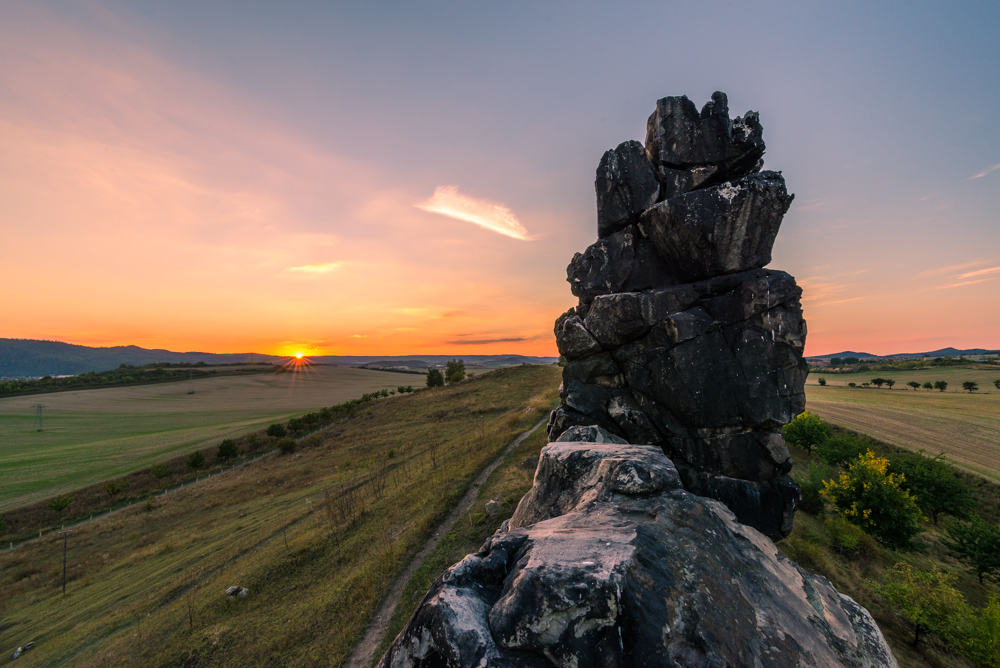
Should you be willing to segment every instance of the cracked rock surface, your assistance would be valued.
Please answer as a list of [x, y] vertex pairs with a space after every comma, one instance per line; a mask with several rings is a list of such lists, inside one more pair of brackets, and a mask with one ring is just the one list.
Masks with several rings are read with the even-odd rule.
[[730, 120], [726, 95], [718, 91], [700, 112], [686, 96], [661, 98], [649, 119], [644, 153], [637, 142], [626, 142], [605, 154], [597, 171], [598, 241], [572, 259], [566, 275], [579, 304], [556, 320], [555, 332], [560, 354], [566, 358], [560, 406], [550, 419], [549, 439], [555, 441], [569, 428], [593, 425], [628, 442], [659, 446], [675, 462], [686, 490], [723, 501], [741, 521], [775, 538], [788, 535], [800, 493], [788, 474], [792, 463], [779, 429], [805, 409], [804, 384], [808, 368], [802, 357], [807, 332], [800, 305], [801, 291], [788, 273], [766, 269], [782, 219], [793, 201], [780, 172], [761, 171], [764, 144], [759, 117], [754, 111]]
[[802, 569], [782, 555], [766, 536], [741, 523], [723, 503], [685, 491], [677, 470], [659, 448], [611, 443], [557, 442], [543, 448], [532, 490], [523, 498], [514, 515], [483, 547], [448, 570], [437, 582], [379, 664], [382, 668], [563, 667], [571, 668], [645, 666], [689, 668], [715, 666], [767, 668], [806, 667], [892, 668], [897, 665], [871, 615], [849, 597], [839, 594], [827, 580]]

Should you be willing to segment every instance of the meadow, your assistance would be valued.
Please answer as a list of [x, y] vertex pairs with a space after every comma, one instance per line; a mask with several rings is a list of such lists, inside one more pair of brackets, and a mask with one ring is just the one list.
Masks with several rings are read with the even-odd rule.
[[[13, 648], [32, 640], [37, 644], [24, 658], [31, 666], [342, 665], [390, 586], [482, 468], [518, 434], [540, 422], [557, 400], [559, 368], [527, 365], [495, 371], [452, 386], [422, 391], [356, 408], [349, 417], [325, 431], [321, 442], [292, 454], [266, 458], [172, 494], [77, 528], [68, 539], [68, 581], [66, 597], [61, 596], [62, 540], [53, 534], [0, 555], [0, 648]], [[526, 488], [531, 474], [519, 468], [526, 451], [522, 446], [494, 473], [480, 494], [501, 494], [508, 516], [515, 493], [497, 493], [497, 484]], [[248, 598], [229, 600], [223, 593], [232, 584], [250, 589]], [[477, 533], [491, 532], [505, 517], [496, 514]], [[481, 519], [483, 506], [479, 502], [470, 514]], [[525, 447], [541, 447], [537, 439]]]
[[[949, 461], [960, 467], [994, 479], [1000, 479], [1000, 391], [992, 384], [1000, 375], [999, 369], [940, 367], [927, 369], [856, 372], [848, 374], [825, 374], [821, 371], [811, 371], [806, 387], [807, 409], [832, 423], [914, 451], [924, 450], [933, 455], [943, 452]], [[891, 378], [896, 381], [895, 389], [849, 388], [848, 382], [863, 383], [877, 377]], [[905, 384], [911, 381], [922, 383], [943, 380], [949, 383], [947, 391], [913, 390]], [[966, 380], [978, 382], [980, 390], [971, 394], [961, 389]], [[819, 377], [826, 378], [826, 386], [817, 385]]]
[[[311, 366], [291, 372], [205, 378], [172, 383], [71, 391], [0, 399], [0, 512], [91, 484], [258, 429], [271, 422], [349, 400], [375, 390], [423, 384], [423, 377], [337, 366]], [[34, 430], [35, 411], [33, 404], [43, 404], [43, 432]]]

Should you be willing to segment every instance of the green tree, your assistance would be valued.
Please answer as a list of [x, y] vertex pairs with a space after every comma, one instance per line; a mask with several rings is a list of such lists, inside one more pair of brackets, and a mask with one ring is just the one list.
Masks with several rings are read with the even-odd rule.
[[948, 538], [941, 541], [956, 558], [966, 563], [977, 574], [980, 584], [983, 584], [984, 576], [997, 577], [1000, 572], [1000, 526], [991, 524], [977, 516], [973, 516], [970, 522], [952, 522], [947, 528]]
[[791, 422], [783, 427], [782, 433], [786, 441], [793, 444], [806, 449], [810, 454], [813, 447], [827, 440], [830, 434], [830, 427], [819, 418], [808, 411], [804, 411]]
[[863, 437], [848, 434], [829, 439], [816, 445], [816, 452], [826, 463], [832, 466], [846, 466], [857, 459], [871, 448], [871, 442]]
[[973, 381], [965, 381], [962, 385], [963, 389], [964, 389], [971, 393], [978, 390], [978, 384]]
[[68, 507], [74, 503], [75, 499], [73, 495], [59, 495], [47, 501], [46, 506], [58, 514], [60, 518], [62, 514]]
[[841, 473], [838, 480], [825, 482], [823, 494], [832, 500], [839, 511], [848, 519], [890, 547], [897, 549], [910, 549], [913, 538], [920, 530], [921, 513], [916, 501], [902, 485], [904, 481], [901, 475], [888, 473], [889, 461], [878, 457], [869, 450], [850, 465], [847, 471]]
[[426, 382], [428, 388], [440, 387], [444, 385], [444, 377], [439, 369], [430, 369], [428, 372]]
[[824, 377], [819, 377], [817, 380], [818, 385], [823, 386], [824, 386], [828, 383]]
[[922, 384], [923, 388], [929, 391], [933, 389], [934, 389], [934, 385], [931, 381], [927, 381]]
[[997, 389], [1000, 389], [1000, 379], [998, 379], [993, 381], [994, 384]]
[[449, 384], [460, 381], [464, 379], [466, 374], [464, 360], [456, 359], [446, 362], [445, 378]]
[[894, 379], [885, 379], [884, 381], [890, 390], [892, 389], [896, 382]]
[[172, 467], [166, 463], [160, 463], [153, 465], [150, 469], [150, 473], [158, 480], [168, 476], [173, 473]]
[[957, 470], [944, 461], [944, 453], [932, 458], [925, 456], [921, 453], [900, 453], [890, 457], [890, 471], [903, 475], [903, 486], [915, 497], [920, 508], [931, 516], [933, 523], [937, 525], [939, 515], [946, 514], [965, 519], [976, 504], [967, 484], [959, 477]]
[[227, 438], [220, 442], [217, 449], [217, 457], [221, 460], [227, 460], [237, 456], [239, 448], [235, 441]]
[[917, 390], [921, 387], [920, 383], [916, 381], [910, 381], [906, 384], [911, 387], [916, 391]]
[[880, 389], [883, 384], [885, 384], [886, 380], [880, 377], [876, 378], [871, 379], [870, 383], [874, 385], [878, 388]]
[[849, 382], [848, 385], [853, 388], [857, 387], [857, 383], [855, 382]]
[[104, 489], [109, 496], [113, 498], [128, 488], [128, 483], [123, 479], [118, 479], [116, 480], [111, 480], [105, 481], [103, 485]]
[[845, 361], [841, 358], [837, 357], [834, 357], [830, 359], [830, 366], [834, 367], [843, 365]]
[[205, 458], [204, 454], [200, 451], [195, 451], [189, 455], [186, 462], [188, 467], [193, 469], [197, 469], [202, 467], [205, 462]]
[[284, 426], [280, 423], [274, 423], [268, 426], [265, 433], [269, 436], [275, 437], [279, 438], [285, 436], [287, 432]]
[[934, 388], [940, 390], [938, 391], [944, 392], [948, 386], [947, 381], [940, 380], [934, 382]]
[[561, 367], [565, 367], [566, 366], [568, 362], [565, 356], [560, 355], [557, 362], [557, 366]]
[[823, 511], [824, 503], [822, 492], [825, 475], [823, 468], [812, 463], [804, 480], [800, 482], [801, 495], [799, 508], [805, 512], [816, 515]]
[[931, 571], [915, 571], [909, 563], [899, 562], [886, 575], [882, 581], [871, 583], [873, 590], [887, 601], [912, 626], [914, 634], [912, 645], [917, 646], [922, 635], [928, 634], [936, 636], [947, 643], [955, 641], [960, 633], [960, 624], [969, 617], [969, 609], [961, 595], [953, 586], [955, 577], [936, 568]]
[[959, 652], [967, 658], [978, 668], [995, 668], [1000, 665], [1000, 597], [992, 595], [986, 607], [977, 614], [969, 616], [959, 648]]
[[296, 447], [296, 442], [293, 438], [289, 437], [284, 437], [279, 440], [277, 444], [279, 449], [282, 454], [291, 454], [295, 451]]
[[0, 516], [0, 535], [2, 535], [6, 532], [9, 527], [9, 524], [4, 516]]

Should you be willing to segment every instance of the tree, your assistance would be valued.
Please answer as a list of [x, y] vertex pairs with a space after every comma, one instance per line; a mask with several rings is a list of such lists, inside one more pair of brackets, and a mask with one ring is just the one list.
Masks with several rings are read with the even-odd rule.
[[786, 441], [800, 447], [806, 448], [810, 454], [813, 447], [827, 440], [830, 434], [830, 428], [819, 418], [808, 411], [804, 411], [782, 429], [782, 433]]
[[444, 385], [444, 377], [439, 369], [430, 369], [428, 372], [426, 382], [428, 388], [440, 387]]
[[817, 383], [821, 386], [825, 386], [827, 382], [825, 378], [824, 377], [820, 377], [817, 379]]
[[997, 577], [1000, 572], [1000, 526], [991, 524], [977, 516], [973, 516], [970, 522], [952, 522], [947, 528], [948, 538], [941, 541], [956, 558], [966, 563], [977, 575], [981, 585], [985, 576]]
[[158, 480], [163, 478], [173, 473], [172, 467], [166, 463], [160, 463], [150, 467], [150, 473]]
[[934, 385], [931, 381], [927, 381], [922, 384], [923, 388], [929, 391], [933, 389], [934, 389]]
[[446, 363], [445, 379], [450, 383], [461, 381], [466, 376], [465, 369], [464, 360], [454, 359]]
[[265, 433], [269, 436], [275, 437], [279, 438], [285, 436], [287, 432], [284, 427], [281, 423], [274, 423], [268, 426]]
[[915, 381], [911, 381], [906, 384], [911, 387], [916, 391], [917, 389], [918, 391], [921, 386], [920, 382]]
[[914, 571], [911, 565], [905, 562], [898, 562], [881, 582], [872, 583], [874, 591], [885, 599], [914, 629], [913, 646], [917, 646], [923, 634], [932, 634], [947, 642], [955, 640], [959, 630], [956, 626], [969, 617], [968, 606], [958, 591], [952, 586], [955, 577], [935, 567], [933, 571]]
[[0, 516], [0, 535], [3, 535], [7, 530], [9, 526], [7, 521], [5, 517]]
[[859, 436], [849, 435], [845, 435], [834, 438], [830, 438], [823, 443], [817, 444], [816, 449], [818, 455], [828, 464], [832, 466], [846, 466], [868, 451], [871, 445], [869, 440]]
[[187, 465], [189, 468], [196, 469], [201, 468], [205, 462], [205, 458], [204, 454], [200, 451], [196, 451], [191, 453], [187, 459]]
[[964, 389], [971, 393], [978, 390], [978, 384], [973, 381], [965, 381], [962, 385], [963, 389]]
[[893, 379], [885, 379], [884, 381], [890, 390], [892, 389], [896, 381]]
[[1000, 389], [1000, 379], [998, 379], [993, 381], [994, 384], [997, 389]]
[[893, 549], [909, 549], [912, 539], [920, 530], [919, 523], [923, 519], [915, 499], [902, 485], [904, 481], [902, 476], [888, 472], [889, 463], [887, 459], [877, 457], [870, 449], [850, 465], [847, 471], [841, 473], [838, 480], [825, 482], [823, 494], [832, 500], [839, 511], [849, 520]]
[[965, 519], [976, 503], [967, 485], [958, 475], [958, 471], [944, 461], [944, 453], [930, 459], [920, 453], [902, 453], [892, 456], [890, 463], [890, 470], [903, 476], [903, 487], [914, 495], [920, 508], [926, 513], [930, 514], [936, 526], [939, 514], [947, 514]]
[[219, 443], [217, 451], [217, 457], [222, 460], [227, 460], [238, 455], [238, 446], [233, 439], [225, 439]]
[[114, 498], [128, 487], [128, 483], [123, 479], [116, 480], [110, 480], [104, 482], [103, 486], [106, 492], [110, 497]]
[[870, 383], [874, 385], [878, 388], [880, 389], [882, 385], [886, 382], [886, 380], [880, 377], [879, 378], [875, 378], [871, 379]]
[[277, 444], [279, 449], [282, 454], [291, 454], [295, 451], [296, 447], [296, 443], [294, 439], [290, 437], [284, 437], [279, 440]]
[[1000, 665], [1000, 597], [992, 595], [986, 607], [977, 614], [968, 616], [959, 650], [963, 654], [978, 668], [995, 667]]
[[47, 507], [57, 513], [61, 519], [61, 515], [75, 500], [74, 495], [60, 495], [49, 500], [46, 504]]
[[834, 357], [830, 359], [830, 366], [833, 367], [840, 366], [844, 364], [844, 360], [838, 357]]
[[940, 380], [934, 382], [934, 388], [940, 390], [938, 391], [944, 392], [948, 385], [947, 381]]
[[857, 387], [857, 383], [855, 382], [849, 382], [848, 385], [853, 388]]

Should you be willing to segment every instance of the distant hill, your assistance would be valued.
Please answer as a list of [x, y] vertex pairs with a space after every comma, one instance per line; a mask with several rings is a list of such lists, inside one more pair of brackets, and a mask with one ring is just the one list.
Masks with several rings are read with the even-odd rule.
[[[91, 371], [98, 372], [116, 368], [122, 364], [139, 365], [160, 362], [221, 364], [255, 362], [281, 363], [289, 358], [255, 353], [240, 353], [226, 354], [199, 352], [176, 352], [160, 349], [147, 349], [136, 346], [90, 347], [55, 341], [0, 338], [0, 377], [33, 377], [67, 375], [75, 375]], [[517, 355], [473, 355], [454, 354], [448, 355], [391, 356], [317, 356], [308, 358], [317, 363], [346, 366], [358, 366], [375, 362], [385, 366], [400, 365], [423, 367], [442, 364], [451, 359], [460, 358], [471, 364], [482, 366], [511, 366], [524, 363], [545, 364], [557, 361], [557, 357], [537, 357]]]
[[950, 347], [933, 351], [914, 353], [899, 353], [887, 355], [874, 355], [869, 353], [848, 351], [822, 355], [808, 356], [807, 359], [828, 359], [836, 357], [842, 358], [847, 357], [855, 357], [859, 359], [909, 358], [938, 357], [954, 357], [975, 355], [996, 354], [1000, 354], [1000, 350], [995, 350], [978, 348], [974, 349], [958, 349]]

